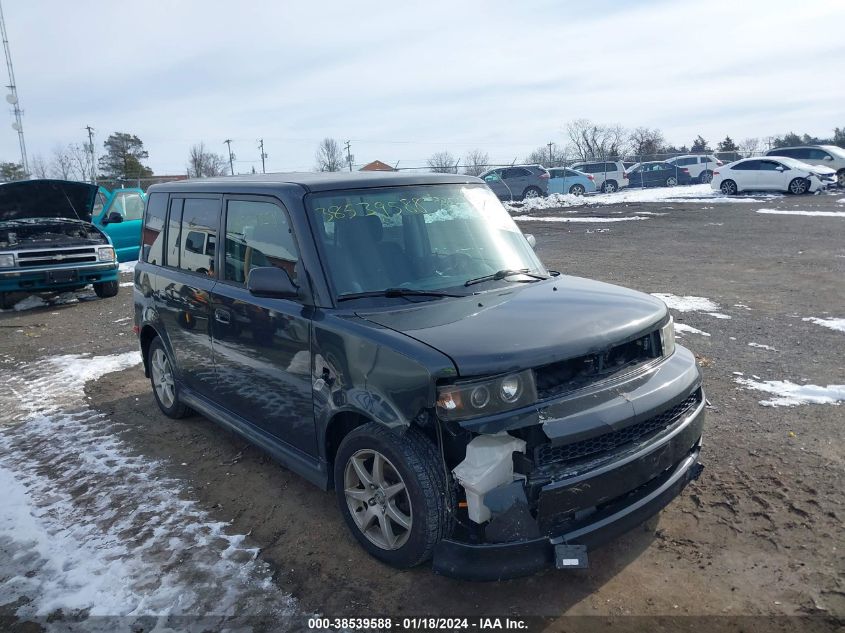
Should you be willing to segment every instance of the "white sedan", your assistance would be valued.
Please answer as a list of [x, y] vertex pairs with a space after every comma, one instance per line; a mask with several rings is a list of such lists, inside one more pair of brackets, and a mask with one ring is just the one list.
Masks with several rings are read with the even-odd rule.
[[717, 168], [714, 172], [710, 188], [720, 191], [727, 196], [746, 191], [775, 191], [796, 194], [812, 193], [832, 187], [836, 182], [835, 171], [827, 167], [810, 165], [794, 159], [783, 157], [757, 157], [740, 160]]

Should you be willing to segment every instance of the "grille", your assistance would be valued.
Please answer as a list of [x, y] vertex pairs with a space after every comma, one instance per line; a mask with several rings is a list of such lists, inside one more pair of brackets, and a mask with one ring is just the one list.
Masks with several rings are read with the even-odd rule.
[[616, 431], [578, 442], [563, 446], [541, 445], [535, 449], [535, 464], [539, 467], [562, 462], [570, 462], [598, 454], [612, 451], [628, 444], [640, 441], [656, 433], [673, 425], [694, 409], [701, 403], [702, 391], [698, 389], [682, 402], [663, 412], [643, 421]]
[[535, 373], [538, 395], [542, 399], [553, 397], [608, 378], [624, 370], [660, 357], [661, 349], [659, 329], [639, 338], [610, 348], [603, 352], [579, 357], [536, 368]]
[[89, 263], [97, 261], [97, 256], [96, 249], [91, 247], [84, 247], [82, 248], [76, 248], [60, 249], [37, 251], [26, 251], [17, 253], [17, 259], [20, 266], [42, 266], [62, 264]]

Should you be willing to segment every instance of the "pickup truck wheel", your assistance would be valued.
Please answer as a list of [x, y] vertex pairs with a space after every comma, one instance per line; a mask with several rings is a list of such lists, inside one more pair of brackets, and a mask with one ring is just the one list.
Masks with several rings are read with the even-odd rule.
[[356, 539], [370, 555], [396, 568], [411, 568], [429, 559], [437, 542], [447, 536], [453, 499], [451, 489], [447, 489], [446, 478], [440, 457], [433, 443], [417, 429], [394, 431], [376, 423], [369, 423], [352, 430], [340, 444], [334, 463], [334, 481], [338, 505], [346, 523]]
[[94, 290], [97, 296], [101, 298], [108, 298], [116, 296], [119, 290], [119, 285], [118, 281], [109, 281], [105, 282], [93, 283]]
[[10, 293], [0, 292], [0, 309], [5, 310], [14, 308], [15, 302], [9, 297]]
[[154, 397], [161, 411], [167, 416], [174, 419], [180, 419], [189, 414], [190, 409], [179, 401], [178, 386], [176, 382], [172, 364], [160, 338], [156, 337], [150, 344], [148, 351], [148, 365], [150, 372], [150, 378]]

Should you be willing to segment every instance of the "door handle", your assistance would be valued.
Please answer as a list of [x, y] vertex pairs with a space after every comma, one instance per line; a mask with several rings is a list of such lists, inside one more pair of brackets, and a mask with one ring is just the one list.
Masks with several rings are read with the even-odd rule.
[[231, 320], [231, 313], [227, 310], [217, 308], [214, 313], [216, 321], [222, 324], [230, 324]]

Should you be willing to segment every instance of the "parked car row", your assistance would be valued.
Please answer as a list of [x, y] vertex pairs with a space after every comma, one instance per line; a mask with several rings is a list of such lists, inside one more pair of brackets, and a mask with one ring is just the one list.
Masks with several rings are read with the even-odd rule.
[[[568, 194], [581, 195], [594, 192], [611, 193], [624, 188], [661, 187], [713, 182], [720, 169], [733, 169], [736, 164], [743, 164], [736, 170], [752, 172], [778, 171], [782, 174], [798, 168], [796, 164], [763, 162], [758, 158], [736, 161], [728, 165], [713, 155], [680, 155], [664, 161], [649, 161], [638, 163], [619, 161], [602, 161], [580, 162], [568, 167], [546, 168], [540, 165], [517, 165], [492, 169], [482, 173], [481, 177], [501, 200], [518, 200], [552, 194]], [[805, 146], [774, 149], [767, 152], [767, 156], [788, 158], [803, 164], [806, 176], [790, 174], [794, 177], [783, 182], [770, 174], [759, 174], [752, 179], [746, 173], [726, 179], [723, 172], [714, 188], [722, 190], [722, 181], [729, 180], [724, 189], [731, 193], [754, 190], [759, 184], [760, 190], [775, 190], [793, 193], [816, 191], [831, 184], [830, 171], [836, 184], [845, 188], [845, 150], [836, 146]], [[777, 163], [784, 169], [776, 170]], [[749, 160], [758, 161], [753, 163], [742, 162]], [[822, 177], [815, 180], [813, 174]]]

